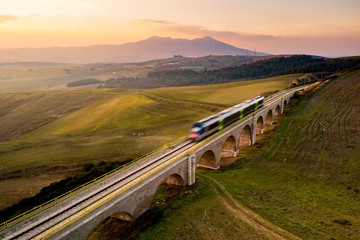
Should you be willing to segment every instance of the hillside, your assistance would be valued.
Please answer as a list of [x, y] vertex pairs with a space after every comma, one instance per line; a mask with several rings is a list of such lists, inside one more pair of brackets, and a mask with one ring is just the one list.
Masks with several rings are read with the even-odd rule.
[[[167, 199], [170, 203], [168, 207], [155, 206], [152, 215], [158, 215], [159, 220], [147, 216], [132, 225], [148, 223], [148, 228], [134, 231], [137, 235], [135, 239], [167, 239], [177, 235], [184, 239], [200, 238], [205, 239], [231, 239], [238, 235], [245, 239], [270, 239], [279, 238], [276, 233], [286, 237], [286, 232], [276, 228], [252, 213], [253, 211], [277, 226], [290, 232], [302, 239], [358, 239], [360, 226], [360, 189], [360, 131], [360, 70], [345, 75], [327, 84], [312, 96], [307, 98], [287, 112], [284, 119], [276, 119], [274, 130], [267, 128], [264, 137], [255, 145], [241, 151], [241, 156], [231, 169], [220, 171], [198, 171], [197, 187], [185, 191], [181, 197]], [[102, 232], [103, 236], [115, 236], [105, 227], [111, 225], [114, 230], [119, 222], [109, 219], [93, 233], [93, 237]], [[284, 239], [297, 239], [293, 234]], [[253, 226], [253, 220], [258, 224]], [[268, 228], [268, 233], [262, 227]], [[221, 186], [225, 187], [222, 191]]]
[[233, 46], [216, 40], [210, 37], [199, 38], [191, 40], [185, 39], [179, 39], [165, 38], [153, 36], [153, 37], [143, 40], [137, 42], [127, 43], [119, 45], [99, 45], [84, 47], [31, 48], [9, 49], [0, 49], [0, 62], [34, 61], [47, 62], [77, 63], [116, 62], [138, 62], [171, 57], [175, 55], [181, 55], [189, 57], [201, 57], [211, 55], [243, 55], [258, 56], [269, 55], [264, 53], [257, 53], [244, 49], [238, 48]]
[[118, 87], [127, 88], [150, 88], [201, 85], [207, 85], [241, 81], [297, 73], [311, 73], [317, 75], [321, 78], [336, 73], [360, 68], [360, 57], [341, 58], [329, 59], [307, 55], [293, 55], [291, 56], [279, 56], [258, 58], [251, 62], [245, 62], [237, 66], [226, 68], [212, 70], [208, 69], [204, 71], [194, 71], [191, 69], [181, 69], [162, 71], [149, 72], [146, 78], [115, 78], [107, 80], [99, 87], [108, 88], [114, 88]]
[[[0, 93], [5, 92], [50, 89], [75, 89], [67, 87], [67, 84], [78, 81], [91, 78], [103, 81], [116, 78], [146, 78], [147, 74], [151, 72], [158, 71], [182, 69], [196, 69], [200, 71], [217, 69], [237, 66], [244, 63], [251, 63], [266, 58], [270, 58], [274, 56], [257, 57], [249, 56], [208, 56], [197, 58], [182, 57], [178, 56], [169, 58], [144, 62], [123, 64], [121, 63], [109, 63], [105, 64], [101, 63], [93, 64], [67, 64], [36, 62], [22, 62], [0, 63]], [[90, 86], [95, 89], [99, 84]]]
[[[77, 90], [71, 91], [61, 90], [0, 94], [1, 105], [0, 130], [1, 139], [0, 150], [0, 183], [1, 195], [8, 196], [0, 201], [0, 207], [8, 206], [24, 197], [31, 196], [51, 182], [51, 175], [55, 180], [84, 171], [83, 167], [87, 164], [99, 164], [103, 161], [110, 162], [122, 162], [135, 158], [152, 150], [180, 136], [186, 135], [191, 124], [197, 120], [209, 115], [235, 103], [246, 100], [250, 96], [254, 96], [266, 91], [285, 88], [288, 84], [288, 76], [281, 76], [276, 78], [220, 85], [218, 91], [210, 86], [192, 87], [178, 89], [167, 89], [174, 92], [179, 91], [175, 96], [187, 96], [192, 98], [189, 92], [198, 98], [192, 100], [177, 98], [169, 98], [162, 93], [168, 91], [163, 88], [159, 92], [145, 90], [107, 89]], [[23, 194], [18, 194], [25, 191], [12, 189], [13, 183], [17, 186], [26, 186], [27, 192]], [[248, 95], [234, 94], [234, 90], [241, 92], [245, 88]], [[25, 185], [25, 183], [38, 183], [31, 186]]]

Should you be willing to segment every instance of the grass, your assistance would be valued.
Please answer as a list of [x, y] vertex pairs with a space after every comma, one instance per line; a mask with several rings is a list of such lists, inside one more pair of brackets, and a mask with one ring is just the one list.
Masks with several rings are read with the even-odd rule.
[[156, 102], [136, 93], [129, 93], [127, 91], [123, 93], [111, 94], [106, 98], [84, 107], [79, 110], [39, 127], [32, 131], [12, 141], [2, 143], [0, 150], [2, 157], [0, 161], [1, 165], [6, 167], [9, 171], [13, 171], [45, 164], [50, 166], [62, 164], [81, 164], [89, 162], [107, 160], [125, 160], [129, 158], [135, 158], [152, 150], [173, 139], [186, 134], [189, 127], [194, 120], [210, 114], [204, 110], [186, 109]]
[[93, 91], [89, 90], [87, 91], [48, 91], [28, 92], [14, 93], [0, 94], [0, 100], [1, 104], [0, 109], [0, 142], [8, 141], [16, 137], [20, 136], [41, 126], [82, 108], [101, 99], [108, 97], [108, 94], [104, 91]]
[[122, 64], [110, 64], [105, 67], [94, 64], [92, 65], [64, 65], [55, 66], [33, 67], [30, 63], [18, 66], [15, 63], [13, 67], [4, 68], [0, 68], [0, 79], [0, 93], [19, 91], [38, 90], [52, 88], [57, 86], [61, 86], [72, 81], [80, 80], [88, 78], [97, 78], [101, 80], [107, 80], [107, 79], [121, 76], [136, 77], [142, 77], [146, 76], [148, 72], [153, 71], [145, 66], [141, 68], [134, 66], [125, 66]]
[[212, 85], [200, 86], [184, 87], [164, 88], [145, 90], [146, 93], [160, 97], [178, 100], [194, 102], [198, 102], [212, 104], [234, 105], [238, 103], [251, 98], [264, 92], [287, 88], [290, 79], [298, 78], [304, 74], [290, 74], [292, 75], [287, 75], [268, 78], [258, 80], [244, 81], [232, 83]]

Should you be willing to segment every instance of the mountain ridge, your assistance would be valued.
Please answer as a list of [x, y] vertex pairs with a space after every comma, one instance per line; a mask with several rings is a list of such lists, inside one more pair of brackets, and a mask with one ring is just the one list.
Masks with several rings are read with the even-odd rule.
[[130, 42], [117, 45], [108, 44], [100, 45], [94, 45], [82, 47], [58, 47], [36, 48], [22, 48], [0, 49], [0, 62], [31, 61], [57, 62], [66, 63], [80, 63], [113, 62], [136, 62], [147, 61], [155, 59], [169, 58], [175, 55], [181, 55], [189, 57], [201, 57], [211, 55], [250, 55], [263, 56], [268, 54], [235, 47], [231, 45], [217, 40], [208, 36], [202, 38], [188, 39], [153, 36], [146, 39], [134, 42]]

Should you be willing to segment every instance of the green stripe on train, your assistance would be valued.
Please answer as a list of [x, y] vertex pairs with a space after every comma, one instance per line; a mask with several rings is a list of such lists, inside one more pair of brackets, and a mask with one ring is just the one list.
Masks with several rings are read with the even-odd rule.
[[220, 119], [219, 122], [219, 130], [222, 130], [223, 128], [223, 120], [225, 119]]

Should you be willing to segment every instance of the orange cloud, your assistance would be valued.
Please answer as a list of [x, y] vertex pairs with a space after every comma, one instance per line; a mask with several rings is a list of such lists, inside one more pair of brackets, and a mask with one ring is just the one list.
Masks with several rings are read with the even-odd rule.
[[157, 25], [157, 29], [161, 31], [169, 33], [169, 32], [174, 33], [185, 35], [189, 35], [201, 37], [204, 36], [209, 36], [217, 38], [235, 39], [240, 40], [240, 39], [245, 40], [269, 40], [274, 39], [278, 37], [272, 35], [256, 34], [249, 34], [233, 31], [225, 31], [227, 30], [221, 31], [217, 30], [209, 29], [205, 27], [196, 25], [185, 25], [173, 22], [170, 22], [162, 20], [143, 19], [139, 19], [141, 24], [148, 24]]
[[146, 23], [155, 24], [175, 24], [177, 23], [161, 20], [145, 19], [139, 19], [137, 20], [141, 23], [148, 24]]
[[1, 23], [11, 20], [17, 20], [18, 18], [17, 16], [7, 15], [0, 15], [0, 23]]

